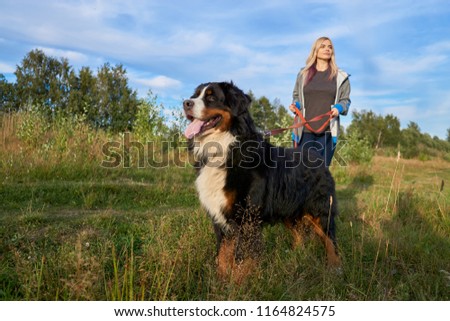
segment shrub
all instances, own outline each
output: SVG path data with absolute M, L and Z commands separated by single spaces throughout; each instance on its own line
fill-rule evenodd
M 342 146 L 339 150 L 338 155 L 344 159 L 344 161 L 356 164 L 370 163 L 374 155 L 374 150 L 371 145 L 367 137 L 361 135 L 358 129 L 355 129 L 349 134 L 341 145 Z
M 19 123 L 17 134 L 18 138 L 30 147 L 38 147 L 42 145 L 43 138 L 48 131 L 50 129 L 51 125 L 47 118 L 43 114 L 38 107 L 34 106 L 29 106 L 27 111 L 23 113 Z

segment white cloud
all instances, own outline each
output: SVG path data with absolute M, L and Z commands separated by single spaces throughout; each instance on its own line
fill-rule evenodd
M 240 44 L 232 42 L 226 42 L 222 47 L 232 56 L 249 57 L 253 56 L 254 52 L 247 47 L 242 44 Z
M 151 78 L 136 78 L 132 79 L 133 81 L 137 83 L 148 87 L 151 89 L 161 90 L 172 89 L 176 89 L 181 87 L 181 82 L 175 79 L 165 76 L 162 75 Z
M 372 88 L 368 89 L 366 88 L 362 89 L 358 86 L 354 86 L 351 90 L 351 96 L 354 98 L 368 98 L 373 99 L 379 97 L 383 97 L 390 96 L 396 93 L 395 92 L 395 91 L 391 89 L 380 89 Z
M 88 56 L 82 53 L 76 51 L 59 49 L 46 47 L 38 47 L 36 48 L 41 50 L 47 55 L 58 58 L 62 57 L 63 58 L 67 58 L 69 61 L 69 63 L 82 64 L 88 62 L 89 59 Z
M 402 105 L 392 106 L 386 105 L 389 107 L 386 107 L 382 108 L 382 110 L 381 114 L 384 115 L 392 114 L 398 117 L 402 120 L 402 124 L 405 125 L 405 121 L 410 120 L 415 120 L 420 119 L 420 113 L 418 107 L 414 105 Z
M 421 114 L 425 117 L 429 117 L 429 118 L 437 120 L 437 119 L 446 121 L 449 129 L 450 127 L 450 91 L 439 89 L 431 91 L 430 95 L 431 99 L 427 103 L 427 108 L 421 111 Z
M 4 74 L 11 73 L 15 72 L 16 68 L 16 67 L 6 63 L 0 62 L 0 73 Z
M 375 60 L 378 65 L 378 67 L 385 76 L 394 75 L 397 77 L 402 77 L 410 75 L 415 75 L 423 72 L 427 72 L 431 71 L 447 60 L 448 58 L 446 55 L 433 53 L 432 54 L 415 57 L 403 57 L 397 54 L 396 58 L 392 58 L 392 54 L 388 56 L 378 56 Z
M 438 41 L 434 43 L 429 45 L 425 48 L 427 52 L 433 53 L 437 52 L 442 53 L 450 53 L 450 41 L 446 40 L 441 40 L 443 41 Z

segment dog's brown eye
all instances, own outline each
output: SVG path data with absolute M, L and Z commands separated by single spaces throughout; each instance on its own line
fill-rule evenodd
M 215 101 L 215 97 L 211 95 L 210 95 L 206 97 L 207 101 L 211 102 Z

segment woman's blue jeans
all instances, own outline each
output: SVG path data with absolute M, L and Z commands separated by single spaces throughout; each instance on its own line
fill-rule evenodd
M 297 147 L 299 149 L 303 152 L 309 155 L 315 153 L 308 153 L 312 150 L 319 154 L 323 159 L 311 160 L 319 166 L 323 166 L 323 162 L 325 161 L 325 166 L 329 167 L 331 163 L 335 148 L 332 138 L 331 132 L 326 132 L 322 134 L 316 134 L 308 132 L 303 132 L 301 139 Z

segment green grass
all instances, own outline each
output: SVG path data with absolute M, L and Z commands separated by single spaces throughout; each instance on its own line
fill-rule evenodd
M 23 144 L 4 134 L 2 150 L 9 151 L 0 157 L 0 300 L 450 300 L 450 281 L 447 274 L 450 270 L 450 163 L 438 160 L 422 161 L 375 157 L 371 165 L 354 165 L 344 168 L 337 167 L 332 170 L 336 181 L 340 215 L 337 220 L 338 238 L 343 261 L 342 274 L 327 270 L 325 263 L 325 252 L 321 243 L 311 236 L 302 249 L 292 250 L 290 235 L 281 225 L 269 226 L 263 232 L 265 246 L 258 267 L 242 285 L 220 281 L 216 276 L 215 237 L 209 218 L 199 204 L 194 187 L 195 173 L 191 167 L 105 169 L 100 167 L 99 157 L 75 161 L 51 150 L 47 152 L 47 160 L 43 162 L 35 148 L 23 154 Z
M 336 170 L 340 215 L 338 219 L 338 236 L 343 258 L 343 274 L 337 274 L 327 270 L 324 263 L 324 251 L 319 241 L 313 239 L 301 250 L 291 251 L 289 235 L 281 225 L 264 229 L 265 248 L 259 266 L 250 278 L 240 286 L 218 280 L 215 273 L 215 240 L 210 222 L 199 205 L 193 186 L 194 174 L 192 168 L 142 169 L 125 169 L 113 174 L 105 173 L 103 179 L 72 181 L 35 179 L 24 182 L 3 182 L 0 191 L 2 202 L 0 206 L 0 299 L 5 300 L 330 300 L 449 300 L 449 284 L 444 271 L 450 271 L 448 199 L 449 191 L 439 192 L 439 178 L 450 181 L 449 168 L 433 168 L 434 163 L 401 160 L 397 167 L 394 159 L 376 158 L 372 167 L 353 167 Z

